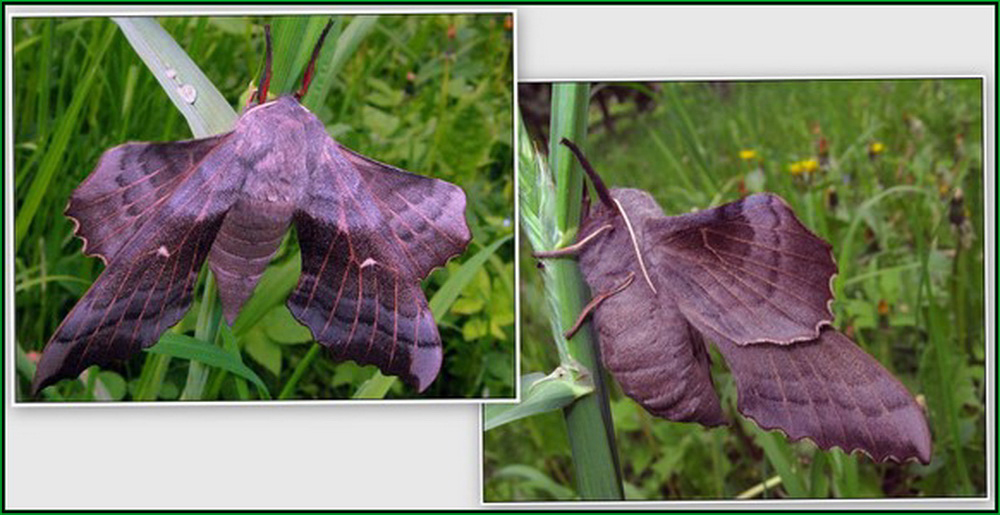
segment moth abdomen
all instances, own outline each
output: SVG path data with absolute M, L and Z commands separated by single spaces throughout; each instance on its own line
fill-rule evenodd
M 257 283 L 279 247 L 290 225 L 294 206 L 289 204 L 268 203 L 245 197 L 237 201 L 226 215 L 209 255 L 209 265 L 215 275 L 224 315 L 232 325 L 242 306 L 254 291 Z

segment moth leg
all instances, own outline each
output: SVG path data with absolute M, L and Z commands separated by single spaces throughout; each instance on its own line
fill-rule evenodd
M 597 236 L 603 232 L 612 228 L 612 224 L 607 224 L 602 226 L 578 242 L 563 248 L 550 251 L 543 251 L 535 252 L 531 255 L 536 258 L 557 258 L 561 257 L 574 256 L 578 253 Z
M 609 291 L 603 292 L 593 297 L 589 303 L 585 306 L 575 322 L 564 334 L 567 339 L 571 339 L 584 323 L 586 319 L 602 302 L 626 289 L 635 279 L 635 272 L 630 272 L 623 282 Z

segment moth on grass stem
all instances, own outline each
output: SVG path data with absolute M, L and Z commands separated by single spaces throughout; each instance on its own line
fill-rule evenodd
M 832 326 L 832 280 L 837 270 L 829 244 L 804 227 L 784 200 L 772 194 L 756 194 L 722 206 L 680 216 L 666 216 L 651 195 L 638 189 L 608 189 L 575 144 L 563 140 L 580 161 L 597 191 L 599 202 L 593 206 L 586 199 L 576 245 L 535 255 L 544 258 L 575 256 L 594 295 L 572 330 L 590 315 L 599 338 L 602 361 L 627 394 L 654 415 L 671 420 L 697 422 L 710 426 L 727 423 L 712 382 L 707 341 L 714 342 L 736 380 L 739 411 L 766 429 L 780 429 L 793 439 L 809 438 L 825 449 L 837 446 L 848 452 L 859 449 L 876 460 L 903 460 L 914 458 L 927 464 L 931 456 L 930 433 L 924 413 L 904 386 L 880 364 Z
M 65 214 L 76 223 L 76 233 L 84 242 L 84 254 L 99 257 L 108 267 L 61 323 L 42 353 L 33 382 L 34 393 L 62 379 L 75 377 L 88 367 L 125 359 L 156 343 L 162 333 L 179 321 L 191 305 L 194 286 L 205 259 L 215 276 L 224 318 L 231 324 L 252 292 L 291 225 L 295 225 L 301 250 L 302 274 L 286 303 L 294 317 L 309 328 L 316 341 L 331 349 L 332 358 L 376 365 L 384 373 L 398 376 L 421 392 L 437 377 L 442 361 L 441 340 L 419 280 L 465 250 L 471 236 L 464 216 L 466 196 L 459 186 L 399 169 L 349 150 L 328 136 L 323 123 L 299 103 L 310 84 L 329 23 L 317 42 L 298 92 L 267 102 L 271 73 L 271 38 L 266 27 L 266 56 L 258 89 L 231 132 L 203 139 L 162 143 L 127 143 L 104 152 L 95 170 L 72 194 Z

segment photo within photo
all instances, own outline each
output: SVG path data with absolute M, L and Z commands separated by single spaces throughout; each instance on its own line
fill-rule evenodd
M 986 493 L 986 448 L 983 187 L 983 80 L 976 78 L 682 82 L 520 83 L 520 157 L 522 402 L 483 408 L 483 502 L 614 501 L 957 497 L 983 497 Z
M 513 162 L 514 37 L 512 13 L 469 13 L 206 17 L 18 18 L 14 22 L 15 39 L 23 43 L 14 59 L 16 247 L 16 399 L 17 403 L 428 399 L 484 401 L 516 399 Z

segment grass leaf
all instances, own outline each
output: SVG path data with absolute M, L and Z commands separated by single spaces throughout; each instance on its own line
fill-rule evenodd
M 316 109 L 327 97 L 335 79 L 349 58 L 354 55 L 360 45 L 371 32 L 378 20 L 378 16 L 370 15 L 356 16 L 340 34 L 336 41 L 336 45 L 325 45 L 317 62 L 315 75 L 309 90 L 303 99 L 303 105 L 310 109 Z
M 186 120 L 196 138 L 202 138 L 231 130 L 238 116 L 222 95 L 181 47 L 153 18 L 144 17 L 112 18 L 116 22 L 132 46 Z
M 42 159 L 38 172 L 32 180 L 24 201 L 17 213 L 15 228 L 15 246 L 20 246 L 46 194 L 57 169 L 61 169 L 64 155 L 72 137 L 78 132 L 79 124 L 82 123 L 81 112 L 100 69 L 98 65 L 107 51 L 115 33 L 113 25 L 108 25 L 101 38 L 94 41 L 88 64 L 78 86 L 74 87 L 74 94 L 69 106 L 64 114 L 60 124 L 53 136 Z
M 191 337 L 171 332 L 167 332 L 157 344 L 147 349 L 146 352 L 200 362 L 206 365 L 222 369 L 248 380 L 256 386 L 262 399 L 270 399 L 271 397 L 267 388 L 263 381 L 235 355 L 221 348 Z
M 560 370 L 547 376 L 541 373 L 526 374 L 521 379 L 522 402 L 515 404 L 491 404 L 485 406 L 483 414 L 485 419 L 484 430 L 487 431 L 513 421 L 566 407 L 577 399 L 592 392 L 593 386 L 575 380 L 572 375 Z
M 513 235 L 509 234 L 496 240 L 463 263 L 438 290 L 430 300 L 429 305 L 435 320 L 441 320 L 464 289 L 475 277 L 476 273 L 484 266 L 486 262 L 496 251 L 502 245 L 511 239 Z

